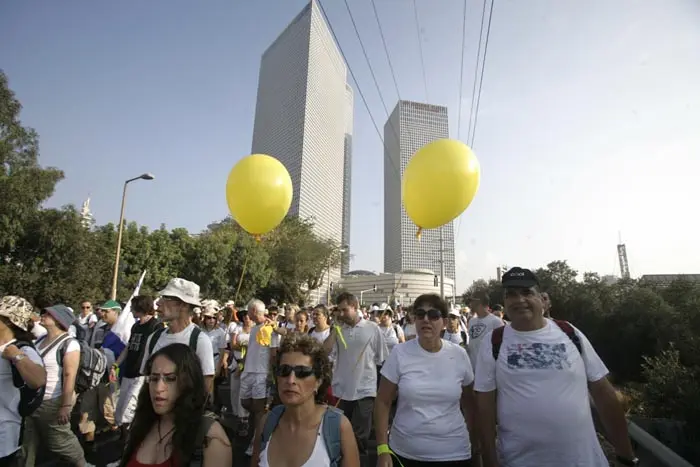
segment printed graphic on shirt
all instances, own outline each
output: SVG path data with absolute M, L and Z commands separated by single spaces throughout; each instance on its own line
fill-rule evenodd
M 534 343 L 530 344 L 511 344 L 506 347 L 507 362 L 509 369 L 524 369 L 547 370 L 549 369 L 562 370 L 570 368 L 572 364 L 567 358 L 566 344 L 562 343 L 553 344 L 543 343 Z
M 482 323 L 474 323 L 469 329 L 470 338 L 473 339 L 477 339 L 485 332 L 487 328 L 486 324 Z
M 144 336 L 144 335 L 139 333 L 135 333 L 134 335 L 133 333 L 129 342 L 129 351 L 139 351 L 141 347 L 141 342 Z

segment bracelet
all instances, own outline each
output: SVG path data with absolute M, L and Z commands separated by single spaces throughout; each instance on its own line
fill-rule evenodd
M 387 444 L 381 444 L 377 445 L 377 455 L 388 454 L 393 454 L 393 452 L 389 447 Z

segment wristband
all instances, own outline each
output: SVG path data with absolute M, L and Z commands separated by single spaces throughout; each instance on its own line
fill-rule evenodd
M 377 445 L 377 455 L 388 454 L 393 454 L 392 450 L 391 450 L 387 444 L 381 444 Z

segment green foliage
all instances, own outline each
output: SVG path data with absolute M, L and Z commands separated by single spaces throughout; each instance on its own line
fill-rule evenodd
M 103 301 L 110 292 L 118 230 L 112 224 L 86 229 L 74 207 L 44 210 L 40 207 L 53 193 L 63 174 L 60 170 L 39 166 L 38 136 L 34 130 L 23 126 L 19 119 L 21 104 L 9 88 L 6 76 L 0 71 L 0 230 L 0 294 L 19 294 L 41 306 L 61 302 L 74 306 L 84 300 Z M 156 293 L 173 277 L 182 277 L 199 283 L 203 297 L 244 302 L 255 296 L 280 302 L 304 302 L 309 293 L 322 285 L 329 266 L 338 266 L 340 259 L 339 246 L 315 236 L 312 222 L 289 218 L 259 244 L 230 219 L 212 224 L 203 232 L 195 236 L 180 227 L 169 231 L 164 225 L 153 231 L 132 222 L 124 225 L 118 280 L 118 299 L 126 301 L 143 270 L 149 271 L 141 292 Z
M 634 394 L 632 412 L 654 418 L 668 418 L 687 422 L 690 437 L 700 435 L 700 284 L 677 280 L 664 288 L 629 280 L 620 280 L 613 284 L 606 284 L 596 273 L 586 273 L 578 280 L 579 274 L 564 261 L 555 261 L 535 271 L 544 291 L 548 292 L 553 304 L 551 312 L 553 317 L 570 321 L 585 334 L 608 367 L 615 383 L 620 387 L 631 388 Z M 497 281 L 477 280 L 464 293 L 465 299 L 476 291 L 487 291 L 493 303 L 503 303 L 502 289 Z

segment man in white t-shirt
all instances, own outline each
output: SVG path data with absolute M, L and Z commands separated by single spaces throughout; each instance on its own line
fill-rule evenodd
M 240 397 L 242 407 L 250 412 L 254 424 L 253 426 L 256 430 L 260 428 L 259 424 L 265 411 L 268 393 L 268 375 L 280 341 L 280 335 L 274 331 L 276 323 L 265 317 L 265 306 L 263 302 L 254 298 L 248 305 L 248 315 L 256 325 L 251 329 L 244 367 L 240 381 Z M 270 334 L 270 343 L 261 343 L 262 339 L 257 336 L 262 332 Z M 253 446 L 251 441 L 247 453 L 251 456 Z M 262 330 L 263 326 L 268 328 Z
M 148 337 L 141 366 L 141 374 L 146 376 L 146 364 L 151 355 L 167 345 L 178 343 L 190 345 L 193 333 L 197 333 L 196 346 L 195 350 L 200 361 L 205 379 L 207 389 L 211 392 L 213 388 L 213 378 L 215 371 L 212 343 L 208 336 L 197 326 L 192 321 L 195 307 L 201 307 L 200 294 L 200 287 L 193 282 L 178 278 L 173 278 L 159 294 L 158 309 L 162 321 L 167 324 L 167 329 L 156 331 Z
M 488 467 L 555 467 L 566 466 L 605 467 L 609 465 L 598 441 L 591 414 L 589 392 L 616 452 L 619 465 L 634 466 L 638 464 L 629 441 L 625 416 L 614 389 L 607 379 L 608 371 L 586 337 L 569 323 L 550 320 L 543 316 L 544 308 L 537 278 L 530 270 L 515 267 L 508 271 L 502 278 L 506 311 L 512 322 L 487 334 L 480 348 L 476 366 L 475 385 L 482 443 L 483 466 Z M 496 438 L 496 420 L 498 418 L 498 433 Z
M 476 362 L 480 347 L 485 335 L 494 329 L 503 326 L 503 321 L 496 316 L 490 313 L 489 309 L 490 301 L 488 293 L 484 291 L 477 291 L 470 299 L 470 308 L 475 315 L 468 323 L 468 334 L 469 340 L 467 350 L 473 367 L 476 367 Z

